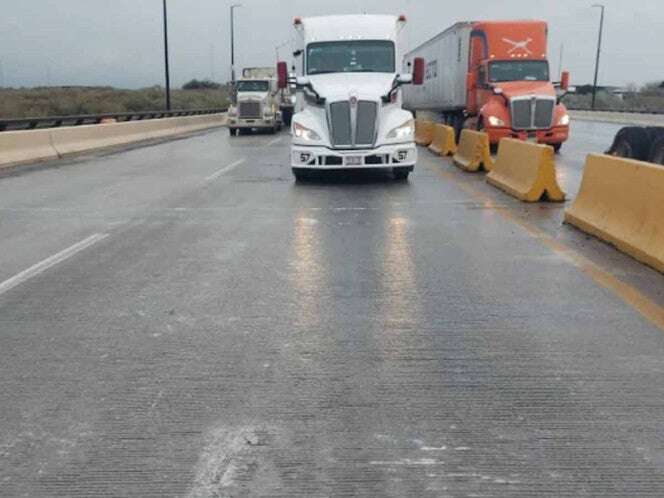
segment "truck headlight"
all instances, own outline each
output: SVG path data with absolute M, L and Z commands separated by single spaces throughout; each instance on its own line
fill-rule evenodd
M 571 120 L 569 114 L 564 114 L 560 119 L 558 124 L 562 126 L 567 126 L 570 124 Z
M 232 106 L 228 108 L 228 116 L 231 117 L 236 117 L 237 115 L 237 108 Z
M 293 133 L 295 137 L 301 139 L 305 141 L 320 141 L 321 137 L 314 131 L 295 122 L 293 122 Z
M 398 139 L 403 140 L 412 139 L 415 131 L 415 123 L 413 118 L 400 126 L 395 128 L 388 133 L 387 138 L 390 139 Z
M 489 116 L 488 119 L 489 125 L 493 127 L 500 127 L 505 126 L 505 122 L 501 119 L 495 116 Z

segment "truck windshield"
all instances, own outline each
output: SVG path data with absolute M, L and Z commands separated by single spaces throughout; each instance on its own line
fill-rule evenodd
M 549 81 L 549 71 L 548 62 L 544 61 L 495 61 L 490 64 L 489 75 L 490 82 L 530 81 Z
M 267 92 L 269 89 L 269 81 L 239 81 L 235 83 L 237 92 Z
M 310 75 L 332 73 L 365 72 L 395 73 L 395 47 L 392 41 L 375 41 L 363 40 L 357 41 L 323 42 L 309 44 L 307 48 L 307 73 Z

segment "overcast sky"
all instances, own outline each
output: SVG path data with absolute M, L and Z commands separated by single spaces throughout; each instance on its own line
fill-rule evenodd
M 0 86 L 67 85 L 108 85 L 133 88 L 163 83 L 162 0 L 0 0 Z M 292 0 L 237 0 L 244 5 L 236 11 L 236 66 L 273 65 L 276 56 L 274 47 L 292 38 L 292 18 L 296 15 L 359 13 L 406 13 L 409 17 L 407 44 L 412 47 L 442 31 L 456 21 L 485 19 L 544 18 L 550 25 L 550 59 L 553 72 L 558 72 L 561 44 L 564 44 L 564 67 L 572 72 L 573 84 L 591 82 L 596 46 L 600 10 L 589 7 L 594 1 L 572 0 Z M 664 3 L 660 0 L 603 0 L 607 7 L 601 83 L 615 85 L 664 80 L 664 46 L 661 41 L 664 30 Z M 229 0 L 169 0 L 172 77 L 177 86 L 193 78 L 228 79 L 230 62 L 229 37 Z M 287 47 L 281 50 L 284 57 L 291 48 Z

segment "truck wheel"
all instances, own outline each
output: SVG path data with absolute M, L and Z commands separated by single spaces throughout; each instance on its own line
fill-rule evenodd
M 481 132 L 485 131 L 485 129 L 484 122 L 482 117 L 479 117 L 476 124 L 476 131 Z
M 611 147 L 607 152 L 607 154 L 619 157 L 647 161 L 651 147 L 651 143 L 649 133 L 645 128 L 639 127 L 625 127 L 618 132 Z
M 295 178 L 296 182 L 304 182 L 311 179 L 311 171 L 307 169 L 301 168 L 292 168 L 292 172 Z
M 553 145 L 554 151 L 556 154 L 560 153 L 561 149 L 563 145 L 562 143 L 558 143 Z
M 648 157 L 649 162 L 659 165 L 664 165 L 664 134 L 661 134 L 653 143 Z
M 461 114 L 454 114 L 452 118 L 452 126 L 454 127 L 455 131 L 456 138 L 456 142 L 459 143 L 460 138 L 462 131 L 465 127 L 466 123 L 466 117 Z
M 291 125 L 293 112 L 289 109 L 284 109 L 282 112 L 283 125 L 290 127 Z
M 398 168 L 393 168 L 393 175 L 395 180 L 400 181 L 405 181 L 408 179 L 409 175 L 412 170 L 412 168 L 408 167 L 400 167 L 402 168 L 396 167 Z

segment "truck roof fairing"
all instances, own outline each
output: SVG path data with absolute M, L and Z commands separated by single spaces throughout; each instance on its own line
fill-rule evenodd
M 396 42 L 403 23 L 398 16 L 386 15 L 340 15 L 338 16 L 328 16 L 303 18 L 299 27 L 304 27 L 305 37 L 305 43 L 350 40 L 390 40 Z

